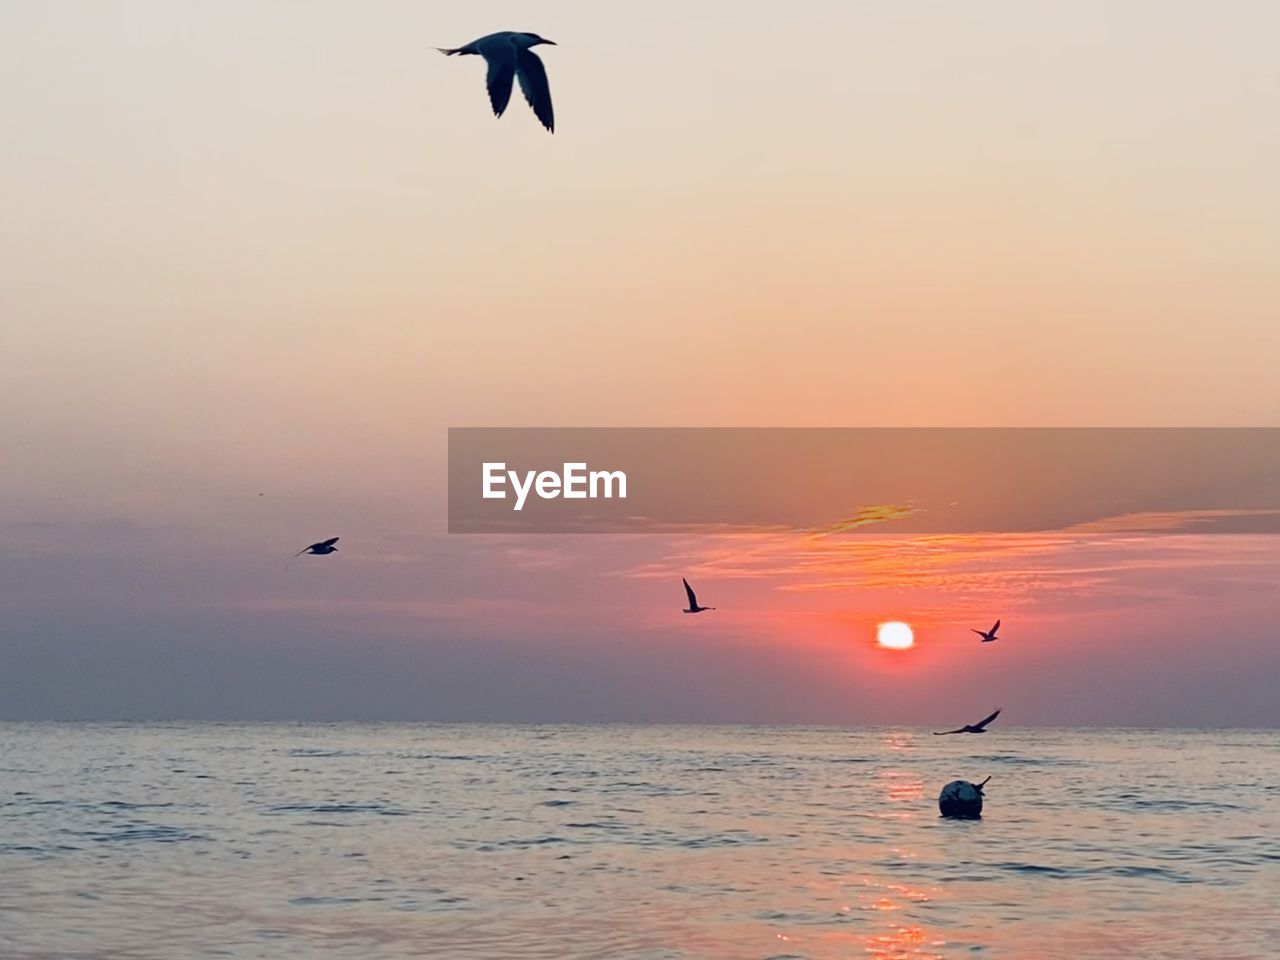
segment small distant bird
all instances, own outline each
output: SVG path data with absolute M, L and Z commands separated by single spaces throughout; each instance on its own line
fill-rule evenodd
M 458 48 L 437 48 L 446 55 L 481 55 L 488 64 L 487 87 L 494 115 L 501 117 L 509 103 L 513 88 L 513 81 L 518 80 L 523 94 L 536 116 L 549 132 L 554 132 L 554 116 L 548 80 L 544 64 L 529 48 L 541 44 L 556 45 L 554 41 L 547 40 L 534 33 L 505 31 L 482 37 Z
M 982 642 L 992 642 L 998 639 L 996 635 L 1002 621 L 997 620 L 994 625 L 989 631 L 985 632 L 971 628 L 971 632 L 978 634 L 982 638 Z
M 688 598 L 689 607 L 681 612 L 689 614 L 696 614 L 708 610 L 712 610 L 717 609 L 712 607 L 699 606 L 694 591 L 688 583 L 686 579 L 682 578 L 682 582 Z
M 313 544 L 305 548 L 294 555 L 295 557 L 307 554 L 320 556 L 330 554 L 337 551 L 336 543 L 341 537 L 334 537 L 327 540 Z
M 956 729 L 947 731 L 937 732 L 933 735 L 942 735 L 968 733 L 972 733 L 979 734 L 987 732 L 986 727 L 1000 715 L 1001 709 L 997 708 L 992 714 L 975 724 L 966 725 Z

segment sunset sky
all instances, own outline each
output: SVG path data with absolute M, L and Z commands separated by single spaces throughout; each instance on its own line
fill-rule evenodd
M 960 535 L 902 540 L 794 536 L 463 537 L 445 534 L 446 429 L 455 426 L 1279 426 L 1280 10 L 1267 2 L 675 3 L 186 2 L 0 4 L 0 257 L 0 718 L 97 717 L 708 721 L 959 724 L 1003 705 L 1008 724 L 1275 725 L 1280 537 Z M 517 96 L 501 121 L 489 115 L 480 61 L 435 53 L 500 28 L 541 33 L 558 124 L 548 136 Z M 897 653 L 874 647 L 875 625 L 888 618 L 913 624 L 917 646 Z M 301 545 L 337 534 L 339 554 L 285 563 Z M 715 614 L 681 616 L 683 574 Z M 969 631 L 1003 617 L 1000 643 L 981 645 Z

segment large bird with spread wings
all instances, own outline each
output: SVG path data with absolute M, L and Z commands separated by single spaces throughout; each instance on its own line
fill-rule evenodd
M 320 556 L 327 555 L 337 551 L 336 543 L 341 537 L 334 537 L 323 541 L 314 543 L 304 548 L 294 555 L 296 557 L 305 554 Z
M 554 115 L 546 70 L 542 60 L 529 48 L 542 44 L 556 45 L 554 41 L 546 40 L 535 33 L 504 31 L 482 37 L 458 48 L 438 48 L 446 55 L 478 55 L 484 58 L 488 66 L 487 87 L 494 115 L 501 117 L 509 104 L 514 82 L 518 80 L 522 93 L 539 120 L 549 132 L 554 132 Z
M 971 632 L 978 634 L 982 638 L 981 642 L 993 642 L 998 639 L 997 632 L 1001 624 L 1001 620 L 997 620 L 992 628 L 986 632 L 971 628 Z
M 689 607 L 681 612 L 689 614 L 695 614 L 709 610 L 714 610 L 714 607 L 700 606 L 697 601 L 696 594 L 686 579 L 682 578 L 682 582 L 688 598 Z
M 987 732 L 986 727 L 1000 715 L 1001 709 L 997 708 L 992 714 L 975 724 L 969 724 L 956 729 L 947 731 L 935 732 L 935 735 L 942 735 L 968 733 L 976 733 L 978 734 Z

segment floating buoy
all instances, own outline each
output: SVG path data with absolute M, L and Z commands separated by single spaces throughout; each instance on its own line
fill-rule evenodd
M 952 781 L 943 788 L 939 797 L 939 809 L 943 817 L 963 819 L 980 819 L 983 806 L 983 787 L 991 779 L 989 775 L 980 785 L 963 780 Z

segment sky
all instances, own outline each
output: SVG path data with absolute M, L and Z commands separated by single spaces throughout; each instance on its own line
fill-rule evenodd
M 820 540 L 791 536 L 470 537 L 445 534 L 447 428 L 471 426 L 1278 426 L 1280 190 L 1280 12 L 1270 3 L 757 3 L 597 3 L 69 2 L 0 4 L 0 258 L 0 718 L 371 719 L 959 724 L 1002 704 L 1009 724 L 1280 725 L 1273 695 L 1280 541 L 1263 537 L 1140 536 Z M 541 33 L 558 123 L 548 136 L 517 97 L 501 121 L 489 115 L 480 62 L 435 53 L 500 28 Z M 880 651 L 871 641 L 881 619 L 914 624 L 912 651 Z M 696 580 L 714 615 L 682 617 L 681 574 Z M 336 534 L 339 554 L 285 563 L 301 545 Z M 994 610 L 1007 621 L 999 644 L 971 646 Z

